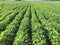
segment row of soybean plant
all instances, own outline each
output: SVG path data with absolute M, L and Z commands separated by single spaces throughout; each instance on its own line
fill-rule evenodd
M 10 10 L 14 8 L 11 7 L 16 7 L 17 4 L 13 5 L 15 4 L 11 4 L 3 3 L 5 4 L 0 4 L 0 17 L 6 13 Z
M 11 7 L 12 8 L 8 7 L 6 8 L 11 8 L 7 10 L 8 9 L 5 9 L 6 11 L 4 13 L 0 14 L 1 18 L 0 16 L 0 22 L 6 18 L 7 16 L 11 15 L 11 12 L 12 14 L 15 10 L 19 10 L 19 9 L 21 5 L 17 5 L 15 6 L 14 4 L 13 8 Z M 12 5 L 11 4 L 11 6 L 12 6 Z M 13 9 L 14 9 L 14 10 L 13 11 Z
M 14 10 L 15 9 L 19 6 L 23 4 L 17 3 L 6 3 L 8 2 L 0 4 L 0 17 L 4 14 L 10 10 Z
M 14 20 L 15 16 L 17 16 L 20 11 L 25 7 L 23 6 L 22 6 L 19 8 L 18 6 L 17 10 L 13 11 L 13 13 L 12 13 L 6 17 L 3 21 L 0 22 L 0 32 L 4 30 L 8 24 L 9 24 Z
M 16 15 L 15 19 L 9 24 L 3 32 L 1 32 L 0 37 L 0 45 L 12 45 L 12 43 L 16 34 L 17 30 L 19 27 L 21 20 L 22 20 L 25 13 L 28 6 L 27 6 L 22 10 L 18 10 L 21 11 L 17 14 Z
M 30 26 L 29 22 L 30 24 L 30 6 L 29 6 L 25 15 L 24 16 L 23 20 L 21 21 L 21 25 L 19 27 L 18 31 L 16 35 L 17 35 L 14 40 L 13 45 L 29 45 L 30 43 L 30 39 L 29 34 Z
M 59 9 L 60 9 L 59 7 L 60 7 L 59 5 L 58 6 L 56 5 L 51 7 L 42 8 L 40 9 L 41 11 L 39 12 L 44 13 L 42 14 L 46 19 L 50 23 L 51 27 L 55 28 L 55 30 L 57 30 L 58 33 L 58 36 L 60 36 L 59 34 L 60 34 L 60 13 L 59 13 Z M 55 6 L 57 6 L 56 8 Z M 59 38 L 60 39 L 60 37 Z M 59 41 L 60 42 L 60 40 Z M 42 10 L 41 9 L 42 9 Z
M 53 45 L 59 45 L 59 40 L 58 42 L 59 37 L 58 34 L 59 36 L 58 32 L 59 31 L 55 29 L 52 25 L 52 23 L 51 23 L 47 20 L 46 19 L 44 15 L 43 16 L 44 11 L 41 12 L 41 10 L 36 9 L 36 13 L 38 14 L 36 14 L 43 27 L 44 31 L 45 29 L 46 34 L 46 38 L 48 38 L 47 41 L 47 43 L 49 39 L 49 43 L 51 43 Z M 43 12 L 43 13 L 42 14 L 42 12 Z M 47 11 L 47 13 L 48 13 L 48 12 Z M 52 21 L 53 21 L 53 20 L 52 19 Z
M 31 20 L 32 24 L 31 22 L 32 28 L 32 42 L 33 40 L 32 44 L 35 45 L 47 45 L 46 42 L 46 40 L 44 34 L 44 30 L 42 30 L 41 26 L 41 22 L 40 24 L 36 16 L 34 8 L 31 8 L 32 12 L 31 10 L 32 18 Z
M 59 6 L 60 8 L 59 4 L 58 2 L 58 5 L 54 4 L 53 3 L 52 8 L 50 4 L 49 6 L 44 5 L 44 9 L 43 6 L 40 6 L 39 10 L 41 10 L 40 13 L 41 11 L 42 15 L 44 15 L 45 18 L 50 22 L 53 27 L 55 27 L 59 32 L 60 27 L 59 29 L 60 25 L 60 18 L 59 20 L 60 16 L 60 13 L 59 10 L 60 12 L 59 8 L 60 10 Z M 48 4 L 47 3 L 47 5 L 48 5 Z M 38 7 L 37 6 L 37 8 L 38 8 Z M 52 22 L 52 20 L 53 20 L 53 21 Z

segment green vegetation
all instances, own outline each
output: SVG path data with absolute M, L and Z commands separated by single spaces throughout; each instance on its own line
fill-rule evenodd
M 60 3 L 54 2 L 56 3 L 51 2 L 47 3 L 49 2 L 32 2 L 34 3 L 30 2 L 0 2 L 0 45 L 60 45 Z

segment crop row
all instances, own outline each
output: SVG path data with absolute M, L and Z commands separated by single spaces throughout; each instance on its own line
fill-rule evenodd
M 60 8 L 59 3 L 54 4 L 56 3 L 53 4 L 49 3 L 39 3 L 35 2 L 37 3 L 32 2 L 34 3 L 28 2 L 30 3 L 26 2 L 28 3 L 24 2 L 13 2 L 15 3 L 11 2 L 9 2 L 5 3 L 7 2 L 4 2 L 0 3 L 1 8 L 0 6 L 0 45 L 60 45 L 60 17 L 59 8 L 60 10 L 59 6 Z M 56 5 L 57 4 L 59 5 Z
M 22 20 L 27 8 L 27 6 L 23 9 L 25 10 L 20 10 L 22 11 L 18 13 L 20 14 L 16 14 L 16 16 L 14 20 L 6 27 L 5 31 L 1 32 L 0 37 L 0 45 L 8 45 L 12 44 L 12 42 L 15 36 L 15 34 L 20 24 L 21 19 Z M 15 13 L 16 13 L 16 12 L 15 11 Z M 24 13 L 23 14 L 23 12 L 24 12 Z

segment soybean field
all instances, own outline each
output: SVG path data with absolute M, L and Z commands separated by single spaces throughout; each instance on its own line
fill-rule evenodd
M 60 3 L 54 2 L 0 2 L 0 45 L 60 45 Z

